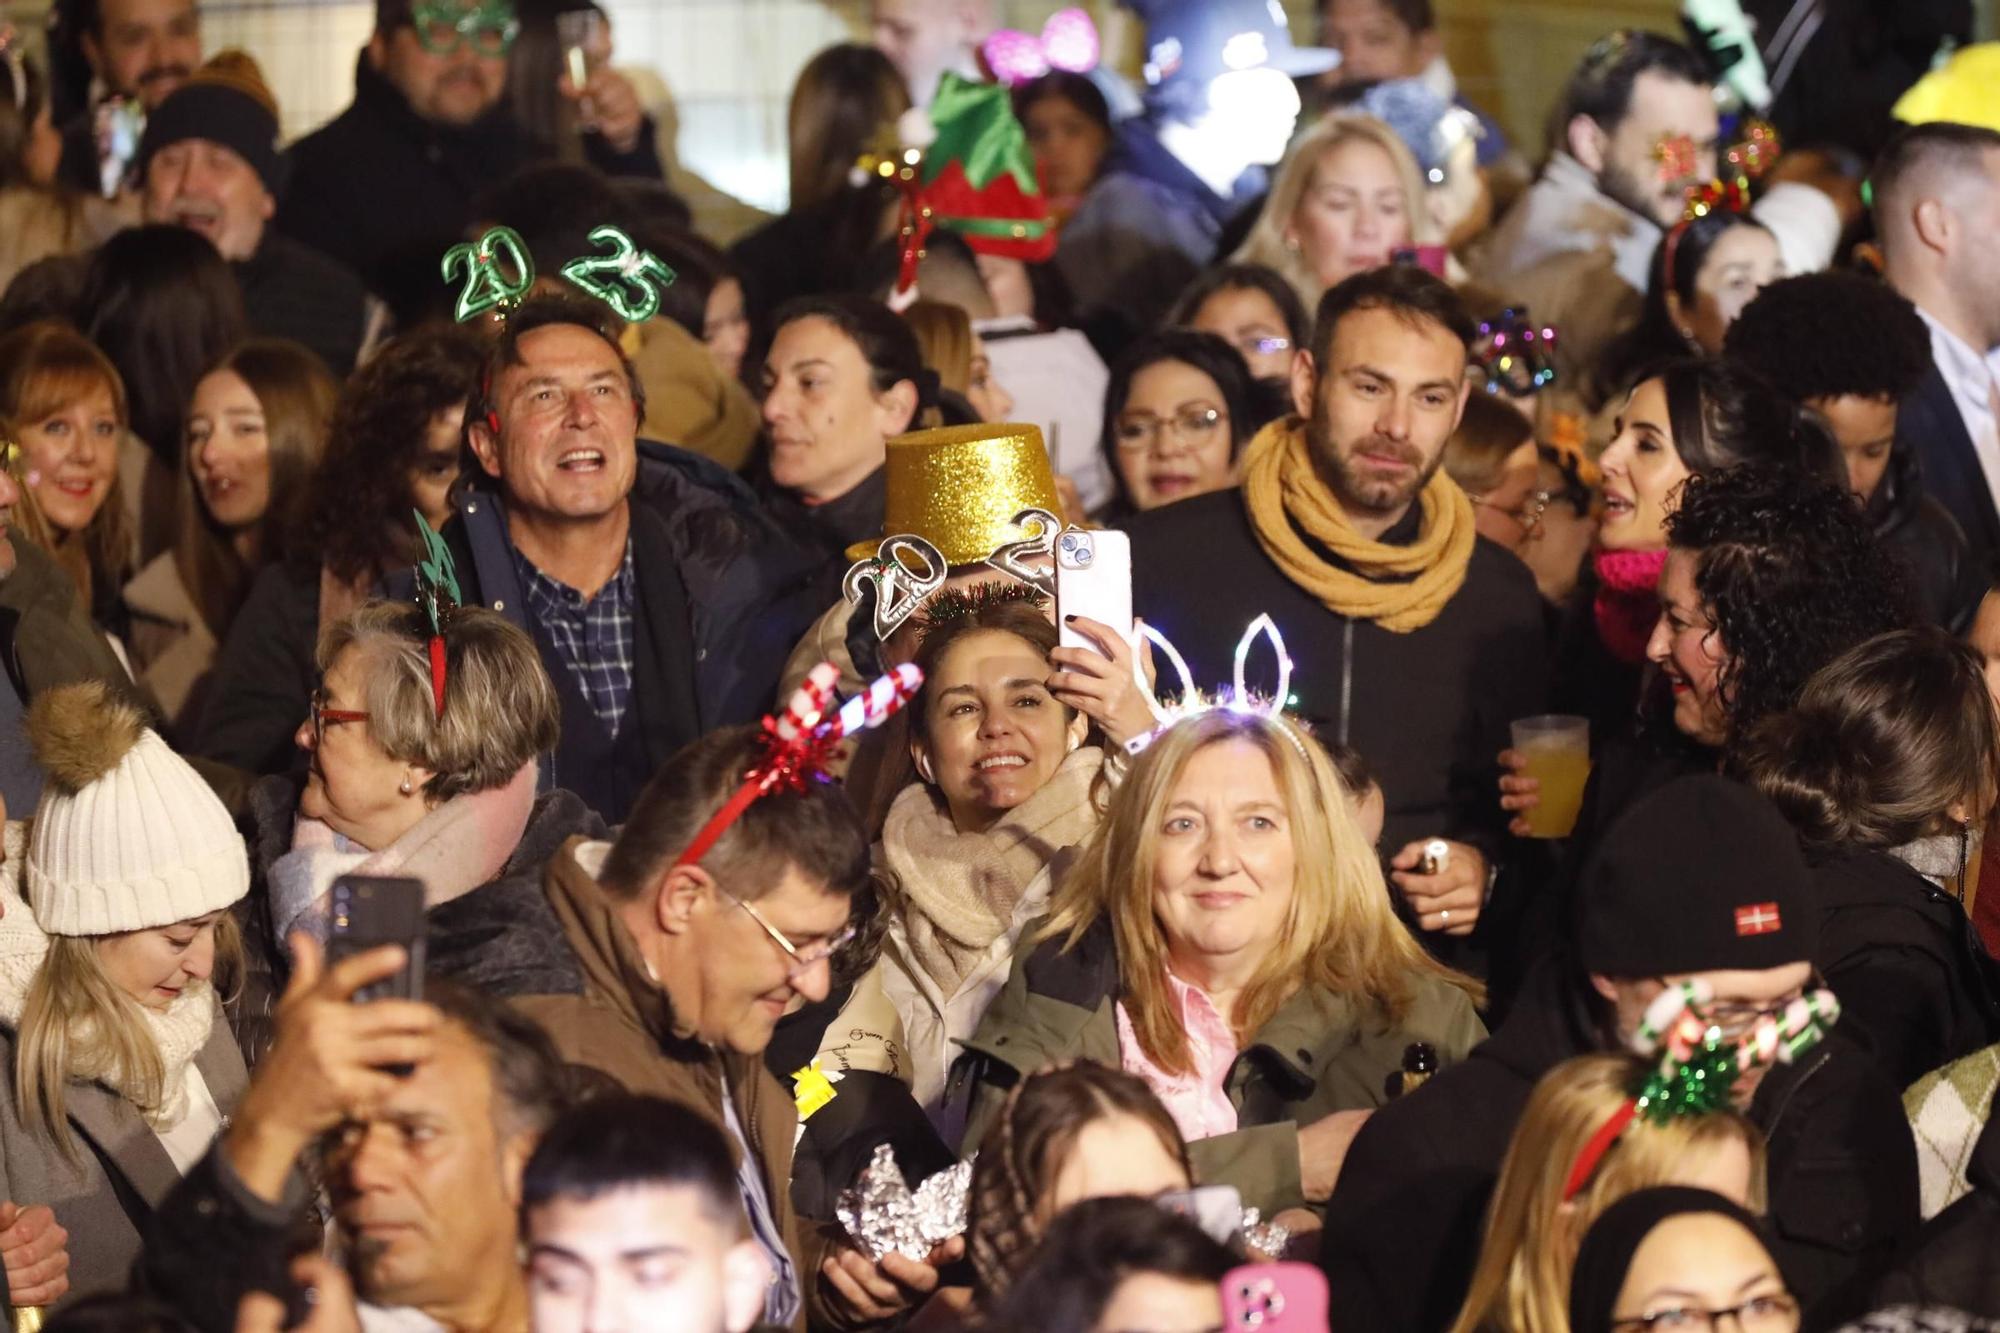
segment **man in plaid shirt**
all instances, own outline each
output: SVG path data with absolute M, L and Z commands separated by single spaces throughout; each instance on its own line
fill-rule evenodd
M 643 392 L 618 339 L 622 327 L 603 304 L 574 297 L 537 296 L 514 309 L 488 363 L 479 399 L 467 413 L 467 440 L 479 465 L 442 536 L 456 549 L 465 596 L 505 615 L 533 635 L 561 699 L 562 739 L 545 767 L 544 785 L 571 789 L 611 822 L 621 822 L 643 784 L 676 749 L 718 726 L 752 720 L 769 706 L 779 667 L 811 617 L 786 599 L 801 574 L 797 550 L 759 513 L 751 492 L 729 473 L 685 451 L 637 439 L 644 414 Z

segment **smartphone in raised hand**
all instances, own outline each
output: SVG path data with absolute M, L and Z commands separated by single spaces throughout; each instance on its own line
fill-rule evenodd
M 406 956 L 404 966 L 391 976 L 362 988 L 354 996 L 356 1003 L 386 998 L 421 1000 L 425 958 L 424 885 L 419 879 L 401 877 L 344 875 L 335 880 L 331 892 L 331 918 L 327 949 L 327 966 L 387 944 L 403 947 Z
M 1056 597 L 1061 646 L 1097 650 L 1096 642 L 1069 625 L 1069 617 L 1076 616 L 1098 621 L 1130 640 L 1133 623 L 1131 546 L 1127 533 L 1111 530 L 1086 531 L 1073 529 L 1062 532 L 1056 540 Z

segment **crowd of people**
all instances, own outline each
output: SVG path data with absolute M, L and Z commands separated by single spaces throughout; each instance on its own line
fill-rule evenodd
M 873 0 L 866 35 L 811 58 L 791 91 L 788 210 L 761 216 L 687 171 L 592 0 L 378 0 L 347 111 L 293 143 L 255 57 L 207 49 L 194 0 L 57 0 L 44 42 L 0 35 L 0 1264 L 14 1329 L 505 1333 L 992 1328 L 997 1333 L 1775 1333 L 2000 1329 L 2000 856 L 2000 361 L 2000 98 L 1967 3 L 1688 5 L 1687 33 L 1609 32 L 1579 55 L 1537 144 L 1514 141 L 1458 88 L 1430 0 L 1322 0 L 1302 41 L 1275 0 L 1132 0 L 1139 59 L 1108 50 L 1082 8 L 1012 32 L 983 0 Z

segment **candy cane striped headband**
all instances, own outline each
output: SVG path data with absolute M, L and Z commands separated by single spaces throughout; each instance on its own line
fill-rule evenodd
M 826 767 L 840 740 L 877 726 L 902 708 L 922 685 L 922 671 L 912 664 L 901 664 L 846 701 L 831 717 L 826 716 L 834 697 L 839 671 L 831 662 L 821 662 L 792 695 L 783 714 L 763 718 L 761 740 L 764 753 L 729 799 L 704 825 L 673 864 L 677 866 L 697 864 L 737 819 L 760 797 L 782 788 L 803 793 L 813 781 L 827 781 Z

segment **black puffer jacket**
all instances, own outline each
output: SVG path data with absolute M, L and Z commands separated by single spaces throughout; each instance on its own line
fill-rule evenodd
M 1814 872 L 1821 910 L 1818 968 L 1843 1005 L 1843 1022 L 1865 1034 L 1884 1070 L 1898 1088 L 1906 1087 L 1927 1073 L 2000 1039 L 2000 999 L 1993 988 L 1997 966 L 1977 937 L 1958 900 L 1887 852 L 1838 848 L 1816 854 Z
M 1532 976 L 1505 1024 L 1462 1063 L 1437 1075 L 1420 1090 L 1377 1111 L 1354 1141 L 1326 1215 L 1320 1260 L 1330 1279 L 1334 1333 L 1416 1333 L 1449 1327 L 1465 1297 L 1499 1167 L 1536 1081 L 1562 1060 L 1605 1048 L 1587 983 L 1552 958 Z M 1897 1095 L 1863 1049 L 1837 1030 L 1828 1041 L 1764 1078 L 1749 1113 L 1767 1135 L 1770 1210 L 1777 1242 L 1775 1252 L 1819 1328 L 1822 1315 L 1842 1314 L 1851 1284 L 1874 1277 L 1918 1223 L 1915 1147 Z
M 559 790 L 538 795 L 521 838 L 498 875 L 491 881 L 429 911 L 426 916 L 426 971 L 499 997 L 579 990 L 583 980 L 541 886 L 543 869 L 563 843 L 575 835 L 598 840 L 610 836 L 606 824 L 571 792 Z M 272 1014 L 288 973 L 285 952 L 273 933 L 267 897 L 271 865 L 290 850 L 303 782 L 294 776 L 275 776 L 257 782 L 249 792 L 249 839 L 253 876 L 251 892 L 234 908 L 244 936 L 247 976 L 229 1017 L 251 1069 L 273 1040 Z

